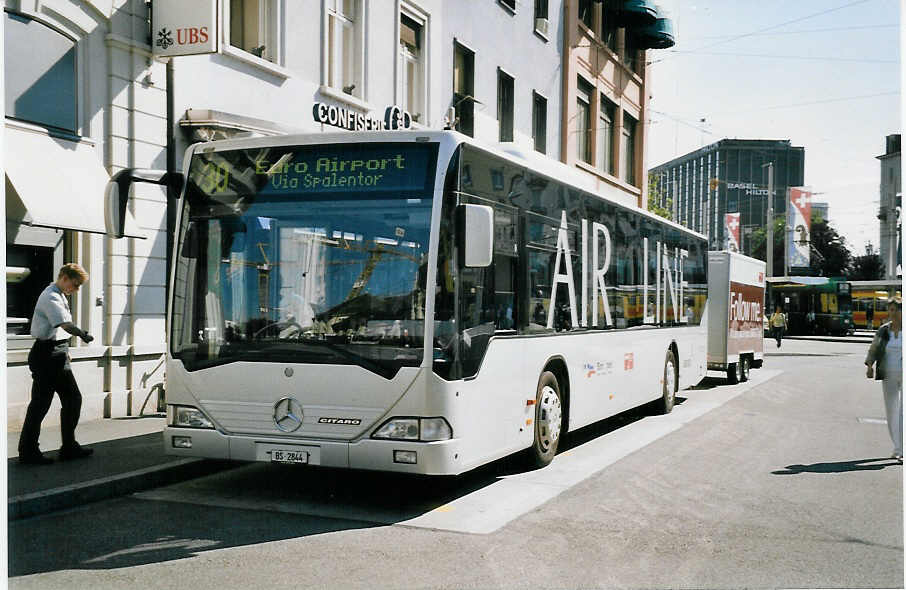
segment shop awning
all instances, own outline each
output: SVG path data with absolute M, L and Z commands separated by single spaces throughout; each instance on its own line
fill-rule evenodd
M 6 183 L 6 207 L 7 221 L 34 226 L 94 233 L 106 234 L 104 215 L 104 190 L 109 176 L 103 167 L 94 147 L 89 144 L 50 136 L 39 131 L 6 125 L 4 138 Z M 145 238 L 131 214 L 127 214 L 126 237 Z
M 620 8 L 621 21 L 631 27 L 653 24 L 659 15 L 658 10 L 654 3 L 650 0 L 624 0 Z
M 671 20 L 667 18 L 658 18 L 653 24 L 643 27 L 639 31 L 639 37 L 642 48 L 647 49 L 665 49 L 675 46 L 675 41 L 673 27 Z

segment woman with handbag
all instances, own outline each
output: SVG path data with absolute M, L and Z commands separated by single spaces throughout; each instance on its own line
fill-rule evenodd
M 889 321 L 880 327 L 874 337 L 865 360 L 867 377 L 882 381 L 882 389 L 884 397 L 887 422 L 889 431 L 894 447 L 891 457 L 902 462 L 903 455 L 902 434 L 902 326 L 901 303 L 897 297 L 889 301 Z

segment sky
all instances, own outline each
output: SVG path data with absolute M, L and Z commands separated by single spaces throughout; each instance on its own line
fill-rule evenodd
M 757 139 L 791 139 L 792 145 L 805 147 L 805 183 L 816 193 L 814 200 L 829 203 L 829 222 L 846 240 L 853 255 L 862 255 L 868 241 L 878 250 L 879 234 L 880 161 L 875 158 L 885 152 L 885 136 L 900 132 L 903 113 L 901 90 L 903 75 L 900 59 L 900 14 L 906 0 L 657 0 L 657 4 L 674 22 L 676 45 L 668 50 L 649 50 L 650 118 L 647 161 L 653 167 L 724 138 Z

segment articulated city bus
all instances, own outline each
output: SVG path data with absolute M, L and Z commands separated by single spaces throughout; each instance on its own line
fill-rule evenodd
M 854 331 L 851 285 L 846 279 L 818 277 L 776 277 L 768 280 L 768 291 L 767 296 L 772 312 L 775 305 L 781 305 L 787 317 L 789 334 L 798 335 L 824 334 L 847 335 Z
M 457 474 L 523 449 L 538 466 L 552 461 L 563 433 L 646 403 L 665 413 L 672 409 L 677 390 L 699 383 L 706 370 L 707 245 L 704 237 L 646 212 L 594 194 L 582 177 L 563 165 L 483 147 L 455 132 L 399 131 L 236 139 L 189 147 L 171 274 L 165 447 L 173 455 L 438 474 Z
M 889 299 L 895 296 L 900 296 L 903 282 L 896 280 L 876 280 L 874 281 L 852 281 L 852 296 L 853 318 L 854 325 L 859 328 L 875 329 L 887 321 L 888 313 L 887 308 Z

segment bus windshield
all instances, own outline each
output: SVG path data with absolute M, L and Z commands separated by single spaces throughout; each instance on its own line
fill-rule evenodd
M 172 352 L 190 371 L 234 361 L 256 361 L 355 364 L 390 378 L 403 366 L 416 366 L 421 363 L 428 247 L 437 145 L 393 142 L 269 147 L 196 153 L 190 165 L 178 244 L 172 318 Z

